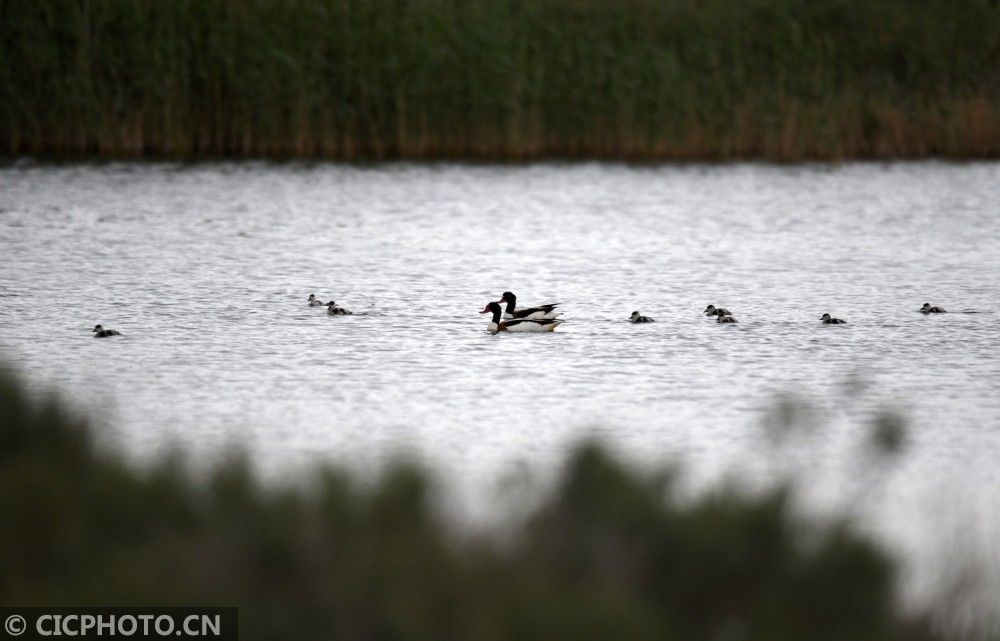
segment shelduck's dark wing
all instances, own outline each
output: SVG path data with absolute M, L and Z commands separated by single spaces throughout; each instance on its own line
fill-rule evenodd
M 515 310 L 514 315 L 515 318 L 526 318 L 526 317 L 536 313 L 548 313 L 548 311 L 543 308 L 539 307 L 533 307 L 519 310 Z
M 536 313 L 542 313 L 547 314 L 552 312 L 559 304 L 550 304 L 546 305 L 536 306 L 524 309 L 515 310 L 514 315 L 515 318 L 523 318 Z

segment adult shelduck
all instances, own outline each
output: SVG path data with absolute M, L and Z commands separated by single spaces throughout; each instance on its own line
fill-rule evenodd
M 940 307 L 936 306 L 932 306 L 928 303 L 924 303 L 919 311 L 924 314 L 939 313 L 946 313 L 946 310 Z
M 352 315 L 353 312 L 343 308 L 337 306 L 334 300 L 329 302 L 325 304 L 328 308 L 328 314 L 336 316 L 339 315 Z
M 518 310 L 516 307 L 516 296 L 511 292 L 508 291 L 503 293 L 500 302 L 506 304 L 506 308 L 504 312 L 504 318 L 509 319 L 552 319 L 560 315 L 553 310 L 560 304 L 547 304 Z
M 122 334 L 116 330 L 103 328 L 103 325 L 99 324 L 92 329 L 94 337 L 101 338 L 113 336 L 118 336 Z
M 844 324 L 847 322 L 841 319 L 831 317 L 829 313 L 824 313 L 820 319 L 824 324 Z
M 716 308 L 713 304 L 709 304 L 704 312 L 705 316 L 728 316 L 732 314 L 729 311 L 723 308 Z
M 492 313 L 492 319 L 488 326 L 488 331 L 493 332 L 552 332 L 564 321 L 555 319 L 523 319 L 501 320 L 502 312 L 499 302 L 489 302 L 480 314 Z
M 650 323 L 655 322 L 653 318 L 641 315 L 639 311 L 633 311 L 629 319 L 628 318 L 629 322 L 634 323 Z

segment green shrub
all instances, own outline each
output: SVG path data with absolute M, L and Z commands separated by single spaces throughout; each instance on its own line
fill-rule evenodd
M 785 489 L 755 495 L 723 489 L 686 503 L 673 498 L 671 475 L 634 473 L 593 444 L 580 447 L 571 458 L 560 483 L 519 529 L 523 533 L 512 542 L 495 533 L 472 538 L 437 516 L 425 473 L 410 465 L 391 466 L 376 482 L 365 483 L 340 470 L 326 467 L 298 490 L 261 484 L 242 458 L 218 464 L 206 475 L 192 475 L 173 456 L 140 470 L 93 444 L 89 426 L 62 413 L 57 403 L 32 404 L 16 382 L 4 377 L 0 382 L 0 602 L 10 605 L 239 605 L 241 638 L 432 639 L 609 639 L 916 640 L 930 638 L 925 626 L 906 620 L 894 607 L 894 566 L 879 548 L 842 524 L 809 523 L 792 514 Z

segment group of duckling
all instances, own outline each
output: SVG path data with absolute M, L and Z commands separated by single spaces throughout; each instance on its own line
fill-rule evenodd
M 505 291 L 498 301 L 489 302 L 480 313 L 493 315 L 487 330 L 491 332 L 552 332 L 565 321 L 558 318 L 562 313 L 555 311 L 559 303 L 541 305 L 518 309 L 516 296 L 511 291 Z M 317 298 L 315 294 L 310 294 L 307 300 L 309 307 L 326 307 L 328 314 L 333 316 L 354 315 L 351 311 L 336 305 L 335 301 L 323 302 Z M 705 316 L 716 317 L 716 322 L 722 324 L 738 323 L 737 319 L 726 309 L 709 304 L 704 311 Z M 92 329 L 94 338 L 103 338 L 122 335 L 118 330 L 105 328 L 100 323 Z M 656 322 L 653 318 L 641 315 L 639 311 L 633 311 L 628 321 L 637 324 Z M 925 303 L 918 312 L 925 314 L 947 313 L 943 308 Z M 833 317 L 825 312 L 820 318 L 822 324 L 846 324 L 845 320 Z M 500 304 L 507 304 L 504 309 Z
M 738 323 L 738 320 L 733 316 L 729 310 L 709 304 L 704 311 L 705 316 L 716 317 L 716 321 L 721 324 Z M 633 311 L 628 321 L 632 323 L 647 323 L 656 322 L 653 318 L 641 315 L 639 311 Z M 924 303 L 918 311 L 924 314 L 929 314 L 946 313 L 946 310 L 937 306 L 932 306 L 928 303 Z M 833 317 L 828 313 L 824 313 L 819 320 L 824 324 L 847 324 L 845 320 Z
M 704 311 L 705 316 L 716 317 L 717 322 L 722 324 L 733 323 L 738 323 L 738 321 L 728 310 L 714 306 L 714 304 L 709 304 Z M 637 311 L 633 311 L 628 321 L 635 324 L 656 322 L 654 318 L 642 315 Z M 840 323 L 845 322 L 837 319 L 833 319 Z M 830 315 L 823 315 L 828 317 Z

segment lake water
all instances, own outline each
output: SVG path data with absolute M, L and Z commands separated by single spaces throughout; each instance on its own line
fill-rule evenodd
M 40 388 L 57 389 L 77 406 L 106 419 L 119 440 L 140 458 L 176 442 L 201 459 L 219 456 L 235 443 L 249 448 L 263 469 L 281 475 L 319 458 L 365 467 L 405 449 L 439 465 L 453 488 L 480 488 L 524 462 L 533 470 L 562 458 L 567 444 L 594 434 L 638 460 L 683 460 L 695 478 L 786 462 L 832 501 L 877 500 L 877 525 L 909 554 L 1000 535 L 995 509 L 1000 474 L 1000 165 L 935 163 L 786 167 L 751 165 L 634 167 L 602 164 L 509 166 L 399 165 L 368 167 L 260 163 L 48 165 L 21 163 L 0 168 L 0 358 Z M 489 335 L 479 310 L 505 290 L 514 290 L 522 304 L 561 302 L 566 323 L 553 335 Z M 813 408 L 812 437 L 791 455 L 767 455 L 760 427 L 778 395 L 792 393 Z M 905 456 L 891 467 L 879 463 L 876 481 L 857 472 L 869 418 L 886 408 L 900 412 L 908 421 Z M 356 311 L 353 317 L 331 317 L 305 303 L 310 292 Z M 727 307 L 740 324 L 720 326 L 701 314 L 708 302 Z M 121 330 L 123 338 L 95 341 L 89 331 L 97 322 Z M 947 308 L 950 314 L 924 317 L 916 311 L 924 301 Z M 657 319 L 646 326 L 624 322 L 634 309 Z M 849 320 L 846 326 L 824 326 L 818 320 L 823 311 Z M 943 526 L 941 506 L 966 526 Z

